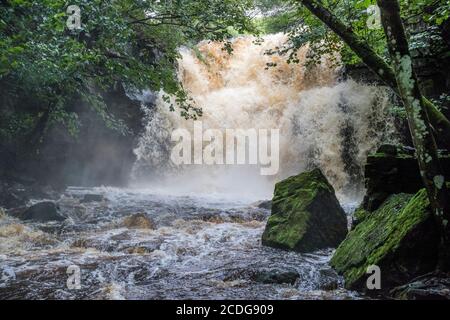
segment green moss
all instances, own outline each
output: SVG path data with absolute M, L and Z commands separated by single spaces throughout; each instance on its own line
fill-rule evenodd
M 291 250 L 302 251 L 314 250 L 321 246 L 322 241 L 325 237 L 318 236 L 307 243 L 302 241 L 308 232 L 315 227 L 314 225 L 321 222 L 320 214 L 316 214 L 316 219 L 314 223 L 310 223 L 312 218 L 312 212 L 318 211 L 311 208 L 319 205 L 318 202 L 326 202 L 329 207 L 322 210 L 324 215 L 330 211 L 328 208 L 334 205 L 331 211 L 337 212 L 342 214 L 342 220 L 345 221 L 345 216 L 335 197 L 334 190 L 322 173 L 319 169 L 315 170 L 291 177 L 283 181 L 276 184 L 272 206 L 272 214 L 267 223 L 262 239 L 264 245 Z M 331 219 L 329 224 L 333 224 L 340 225 L 339 221 Z
M 366 275 L 367 267 L 371 265 L 376 265 L 381 266 L 388 257 L 396 251 L 401 244 L 406 235 L 412 231 L 416 226 L 428 218 L 429 214 L 428 208 L 429 202 L 425 190 L 421 189 L 416 195 L 403 194 L 393 195 L 385 201 L 381 207 L 366 217 L 362 223 L 358 224 L 354 230 L 349 233 L 347 237 L 337 249 L 331 261 L 331 265 L 340 273 L 344 275 L 347 287 L 352 287 Z
M 370 212 L 362 208 L 358 208 L 354 213 L 353 216 L 357 223 L 360 223 L 366 219 L 370 213 Z
M 403 153 L 399 153 L 395 155 L 391 155 L 384 153 L 378 152 L 376 153 L 371 154 L 367 157 L 376 158 L 396 158 L 405 159 L 414 158 L 413 156 Z

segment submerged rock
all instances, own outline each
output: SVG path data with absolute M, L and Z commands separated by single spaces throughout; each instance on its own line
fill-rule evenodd
M 333 188 L 319 169 L 291 177 L 276 184 L 274 196 L 272 203 L 272 214 L 269 219 L 262 237 L 262 245 L 301 252 L 309 252 L 320 249 L 338 246 L 345 237 L 347 230 L 347 221 L 346 216 L 337 199 Z
M 319 272 L 319 289 L 321 290 L 330 291 L 338 289 L 340 282 L 339 276 L 336 272 L 336 271 L 330 268 L 326 268 L 328 269 L 321 269 Z
M 66 219 L 65 217 L 61 215 L 59 211 L 59 207 L 53 202 L 48 201 L 46 202 L 41 202 L 34 205 L 26 209 L 18 211 L 11 211 L 10 214 L 22 220 L 33 220 L 41 222 L 56 221 L 62 221 Z
M 267 284 L 289 284 L 293 285 L 300 276 L 296 270 L 290 269 L 292 270 L 286 270 L 272 269 L 270 270 L 259 270 L 254 273 L 252 277 L 251 277 L 253 281 L 262 283 Z
M 395 286 L 403 284 L 420 275 L 431 271 L 435 268 L 438 252 L 438 238 L 429 209 L 429 202 L 424 188 L 415 195 L 407 194 L 399 194 L 390 196 L 377 211 L 365 213 L 364 218 L 348 235 L 336 251 L 330 263 L 345 279 L 346 287 L 352 289 L 367 290 L 366 281 L 371 274 L 367 274 L 368 267 L 372 265 L 379 266 L 381 273 L 381 290 L 385 291 Z
M 155 223 L 144 213 L 139 213 L 126 217 L 123 221 L 124 226 L 131 229 L 155 229 Z
M 100 202 L 104 201 L 106 200 L 104 196 L 100 194 L 86 194 L 80 202 L 83 203 Z

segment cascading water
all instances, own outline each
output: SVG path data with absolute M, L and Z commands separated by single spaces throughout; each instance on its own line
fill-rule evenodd
M 179 128 L 193 129 L 193 122 L 184 120 L 159 97 L 155 108 L 147 109 L 146 130 L 136 150 L 138 158 L 134 172 L 137 185 L 146 188 L 69 188 L 57 202 L 66 220 L 59 222 L 25 222 L 0 212 L 0 299 L 254 299 L 338 299 L 359 298 L 356 294 L 343 289 L 342 279 L 335 274 L 328 265 L 332 250 L 322 250 L 308 255 L 282 251 L 261 246 L 261 236 L 270 211 L 251 203 L 255 200 L 270 198 L 275 181 L 315 165 L 320 166 L 337 190 L 342 202 L 358 199 L 365 155 L 391 133 L 386 114 L 389 99 L 383 89 L 347 81 L 337 82 L 338 71 L 332 68 L 326 60 L 318 67 L 308 68 L 302 65 L 288 65 L 283 58 L 263 54 L 268 50 L 281 45 L 284 40 L 282 35 L 267 36 L 262 45 L 255 45 L 251 37 L 236 38 L 233 56 L 223 52 L 219 43 L 202 43 L 197 47 L 201 57 L 186 49 L 180 50 L 179 79 L 205 113 L 201 120 L 205 129 L 280 129 L 280 172 L 275 176 L 261 176 L 257 166 L 215 166 L 197 165 L 177 167 L 170 164 L 172 130 Z M 80 290 L 73 290 L 67 286 L 67 269 L 70 265 L 81 269 Z M 295 280 L 283 283 L 260 280 L 287 273 Z M 86 194 L 102 195 L 106 200 L 89 202 L 82 200 Z M 303 47 L 299 52 L 299 59 L 304 60 L 308 49 Z M 267 63 L 277 63 L 276 67 L 266 69 Z
M 271 177 L 262 177 L 255 166 L 190 165 L 170 171 L 171 131 L 180 128 L 193 131 L 193 120 L 186 120 L 177 113 L 169 111 L 169 105 L 161 97 L 157 99 L 156 108 L 148 112 L 146 131 L 135 151 L 138 158 L 135 170 L 138 182 L 165 184 L 168 188 L 182 192 L 218 192 L 269 198 L 275 181 L 300 172 L 313 166 L 319 166 L 342 197 L 360 198 L 362 189 L 362 169 L 368 152 L 374 150 L 383 138 L 392 133 L 387 120 L 388 96 L 383 88 L 359 84 L 353 81 L 337 82 L 339 71 L 324 58 L 319 66 L 309 67 L 301 64 L 288 64 L 285 57 L 265 54 L 270 50 L 282 46 L 286 39 L 282 33 L 265 37 L 262 44 L 257 44 L 253 37 L 241 37 L 233 40 L 233 54 L 228 54 L 220 43 L 208 42 L 199 43 L 198 50 L 182 49 L 179 64 L 179 79 L 199 107 L 203 108 L 202 124 L 204 129 L 218 129 L 224 131 L 228 129 L 280 129 L 280 169 L 278 175 Z M 299 61 L 305 61 L 309 49 L 305 47 L 298 51 Z

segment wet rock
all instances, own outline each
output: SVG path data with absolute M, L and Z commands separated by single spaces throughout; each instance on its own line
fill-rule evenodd
M 366 279 L 372 274 L 367 274 L 368 267 L 372 265 L 378 266 L 382 272 L 381 281 L 381 289 L 385 291 L 399 285 L 403 284 L 420 275 L 432 271 L 435 267 L 438 254 L 438 238 L 434 223 L 429 210 L 429 202 L 425 190 L 423 189 L 415 195 L 407 194 L 399 194 L 390 196 L 379 209 L 371 213 L 351 231 L 336 251 L 330 263 L 338 272 L 344 276 L 346 287 L 352 289 L 366 290 Z
M 230 272 L 224 277 L 222 281 L 226 283 L 236 282 L 249 281 L 257 282 L 267 284 L 294 284 L 300 277 L 299 273 L 295 269 L 291 268 L 282 268 L 260 269 L 254 269 L 252 268 L 248 269 L 242 268 L 244 269 L 236 269 Z
M 339 286 L 339 275 L 333 269 L 329 268 L 330 269 L 322 269 L 319 271 L 320 275 L 319 280 L 319 288 L 320 290 L 329 291 L 336 290 Z
M 337 199 L 333 188 L 319 169 L 315 169 L 287 179 L 276 184 L 271 214 L 262 237 L 262 244 L 267 246 L 300 252 L 310 252 L 324 248 L 337 247 L 345 237 L 347 230 L 347 221 L 346 216 Z
M 22 220 L 32 220 L 41 222 L 56 221 L 62 221 L 66 219 L 65 217 L 61 215 L 59 211 L 59 207 L 53 202 L 48 201 L 46 202 L 41 202 L 34 205 L 24 210 L 16 210 L 10 211 L 7 213 L 13 216 Z
M 272 269 L 270 270 L 259 270 L 255 272 L 251 278 L 253 281 L 262 283 L 267 284 L 289 284 L 293 285 L 300 276 L 297 271 L 293 269 L 287 270 Z
M 392 194 L 405 193 L 414 194 L 424 187 L 420 174 L 417 160 L 406 147 L 401 148 L 389 145 L 383 145 L 378 149 L 376 153 L 368 156 L 367 163 L 365 167 L 365 186 L 367 190 L 362 206 L 363 210 L 372 211 L 378 209 L 381 204 Z M 442 154 L 440 160 L 446 176 L 450 175 L 450 156 Z
M 263 201 L 259 201 L 253 204 L 253 206 L 258 208 L 270 210 L 272 206 L 272 200 L 261 200 Z
M 128 228 L 133 229 L 155 229 L 155 223 L 144 213 L 139 213 L 126 217 L 123 221 L 123 225 Z
M 386 155 L 392 156 L 396 156 L 398 154 L 398 150 L 396 145 L 388 144 L 383 144 L 378 148 L 377 153 L 383 153 Z
M 429 274 L 413 280 L 409 283 L 405 285 L 395 288 L 390 292 L 391 296 L 397 299 L 406 300 L 450 300 L 450 274 L 437 276 L 432 274 Z
M 104 196 L 100 194 L 86 194 L 81 200 L 80 202 L 83 203 L 100 202 L 102 202 L 106 200 Z

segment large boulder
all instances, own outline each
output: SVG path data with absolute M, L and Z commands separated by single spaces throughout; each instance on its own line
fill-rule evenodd
M 365 186 L 367 191 L 362 206 L 362 208 L 368 211 L 375 211 L 391 194 L 407 193 L 414 194 L 424 187 L 420 174 L 417 160 L 414 155 L 414 150 L 406 147 L 391 145 L 382 145 L 375 153 L 368 156 L 365 168 Z M 446 176 L 450 175 L 450 155 L 441 154 L 440 161 Z
M 345 277 L 346 288 L 366 291 L 366 280 L 372 273 L 367 273 L 369 266 L 375 265 L 379 267 L 381 272 L 381 290 L 386 291 L 394 287 L 405 283 L 418 276 L 431 271 L 435 269 L 438 253 L 438 237 L 432 217 L 429 210 L 429 203 L 426 192 L 423 188 L 416 195 L 406 194 L 398 194 L 390 196 L 375 212 L 366 212 L 362 220 L 348 235 L 336 251 L 331 260 L 331 266 Z
M 56 221 L 62 221 L 66 218 L 59 213 L 59 207 L 53 202 L 48 201 L 44 202 L 40 202 L 28 208 L 21 212 L 16 212 L 12 215 L 22 220 L 32 220 L 41 222 Z
M 262 237 L 262 244 L 267 246 L 300 252 L 309 252 L 320 249 L 338 246 L 345 237 L 347 232 L 347 218 L 337 199 L 333 188 L 319 169 L 315 169 L 287 179 L 276 184 L 272 206 L 272 213 L 268 221 Z
M 252 277 L 253 281 L 266 284 L 283 284 L 285 283 L 293 285 L 300 276 L 296 270 L 292 269 L 283 270 L 279 269 L 271 269 L 267 270 L 259 270 L 254 273 Z

